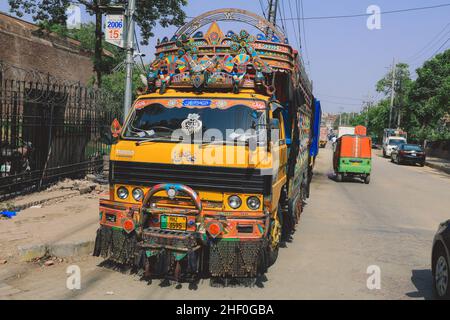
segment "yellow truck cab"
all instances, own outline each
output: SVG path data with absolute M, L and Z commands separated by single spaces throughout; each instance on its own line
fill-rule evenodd
M 184 26 L 171 39 L 165 38 L 157 44 L 156 58 L 145 76 L 146 93 L 137 97 L 121 128 L 116 124 L 117 141 L 112 145 L 110 157 L 110 191 L 108 199 L 100 199 L 100 227 L 97 233 L 94 255 L 100 256 L 144 270 L 146 276 L 173 279 L 177 281 L 194 280 L 205 274 L 215 278 L 238 278 L 253 279 L 264 273 L 276 260 L 280 243 L 292 233 L 298 220 L 309 181 L 312 95 L 310 85 L 296 51 L 288 43 L 283 33 L 265 19 L 243 10 L 225 9 L 204 14 Z M 253 36 L 246 31 L 223 33 L 214 20 L 205 34 L 197 29 L 210 22 L 212 16 L 217 21 L 231 17 L 244 21 L 254 21 L 257 28 L 270 32 Z

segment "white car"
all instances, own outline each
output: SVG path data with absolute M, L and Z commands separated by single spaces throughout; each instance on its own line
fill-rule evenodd
M 387 139 L 383 145 L 383 156 L 386 157 L 390 157 L 392 152 L 396 147 L 397 149 L 399 145 L 408 143 L 407 142 L 406 138 L 393 136 L 388 138 Z

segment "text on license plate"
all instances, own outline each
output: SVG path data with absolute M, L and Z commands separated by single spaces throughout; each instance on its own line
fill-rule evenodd
M 160 220 L 161 222 L 161 229 L 182 230 L 186 230 L 187 221 L 187 217 L 178 216 L 162 215 Z

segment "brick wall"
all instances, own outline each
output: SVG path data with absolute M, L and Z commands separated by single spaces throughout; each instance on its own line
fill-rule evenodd
M 85 85 L 93 75 L 93 66 L 90 52 L 83 51 L 79 46 L 78 42 L 72 39 L 63 38 L 53 35 L 42 35 L 37 32 L 38 28 L 36 25 L 27 22 L 7 15 L 0 12 L 0 60 L 5 62 L 26 69 L 35 70 L 45 73 L 49 73 L 53 76 L 73 82 L 80 82 Z

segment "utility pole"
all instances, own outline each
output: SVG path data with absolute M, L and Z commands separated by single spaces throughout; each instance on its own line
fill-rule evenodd
M 366 114 L 365 125 L 367 129 L 369 125 L 369 116 L 370 108 L 372 107 L 373 101 L 372 101 L 373 99 L 370 93 L 371 92 L 368 92 L 366 104 L 365 110 Z
M 126 20 L 127 26 L 126 33 L 127 31 L 126 44 L 126 77 L 125 84 L 124 111 L 124 122 L 125 120 L 131 105 L 132 101 L 132 77 L 134 61 L 133 54 L 134 56 L 134 16 L 135 10 L 136 0 L 128 0 L 128 7 L 126 11 Z
M 275 25 L 276 25 L 277 12 L 278 4 L 278 0 L 269 0 L 268 3 L 268 9 L 267 20 Z M 273 34 L 272 33 L 270 29 L 271 28 L 267 28 L 266 35 L 266 37 L 267 35 L 269 42 L 272 37 Z
M 388 127 L 391 128 L 392 118 L 392 114 L 394 101 L 395 93 L 395 84 L 396 70 L 395 57 L 393 60 L 392 75 L 391 94 L 390 108 L 389 117 L 389 122 Z
M 401 120 L 401 110 L 402 104 L 402 100 L 401 98 L 399 104 L 398 102 L 397 110 L 398 114 L 397 121 L 397 128 L 400 128 Z M 399 83 L 399 90 L 401 93 L 402 87 L 402 79 L 400 76 Z

